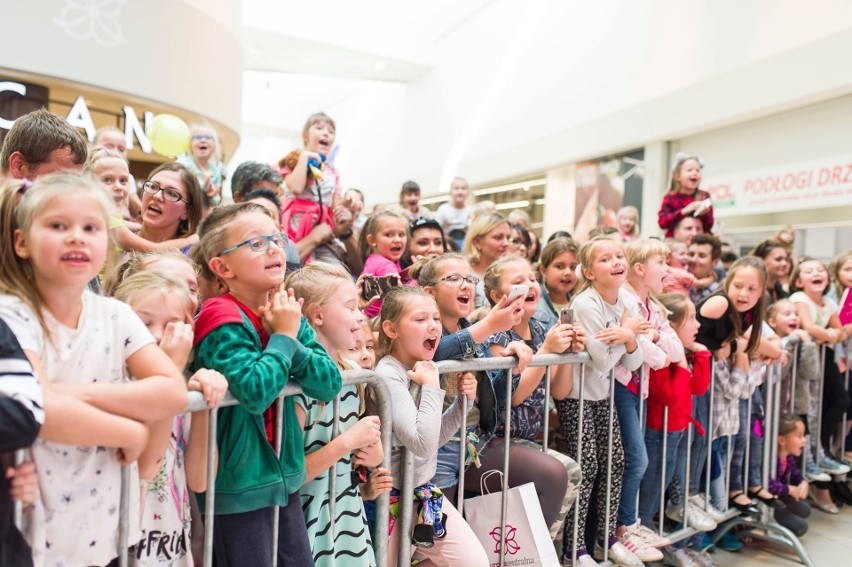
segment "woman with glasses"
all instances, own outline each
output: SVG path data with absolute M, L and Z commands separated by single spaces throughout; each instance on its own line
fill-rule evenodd
M 167 163 L 159 166 L 151 174 L 148 180 L 143 182 L 142 208 L 142 227 L 137 235 L 154 243 L 194 235 L 202 218 L 202 191 L 197 179 L 186 167 L 178 163 Z M 190 246 L 186 246 L 181 252 L 188 253 Z

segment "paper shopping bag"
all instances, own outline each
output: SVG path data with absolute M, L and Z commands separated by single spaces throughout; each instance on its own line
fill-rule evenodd
M 533 483 L 528 483 L 508 490 L 506 533 L 504 537 L 501 533 L 501 493 L 484 494 L 464 501 L 464 513 L 471 528 L 476 535 L 486 552 L 492 565 L 499 565 L 500 545 L 505 545 L 505 566 L 529 566 L 559 567 L 559 561 L 540 507 L 538 496 Z

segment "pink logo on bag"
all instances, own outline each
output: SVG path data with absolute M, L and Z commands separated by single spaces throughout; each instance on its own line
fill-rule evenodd
M 506 553 L 509 555 L 513 555 L 520 551 L 520 546 L 515 542 L 516 528 L 508 524 L 506 525 L 507 533 L 505 540 L 506 546 Z M 499 555 L 500 551 L 501 537 L 501 530 L 500 526 L 496 526 L 489 533 L 496 543 L 493 553 Z

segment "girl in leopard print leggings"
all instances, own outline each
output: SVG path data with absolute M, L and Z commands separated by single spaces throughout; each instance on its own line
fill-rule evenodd
M 588 511 L 593 489 L 597 485 L 598 525 L 595 555 L 602 556 L 604 546 L 608 547 L 610 559 L 620 565 L 641 566 L 642 562 L 616 538 L 616 525 L 624 465 L 624 454 L 618 420 L 610 407 L 610 392 L 614 372 L 627 372 L 639 369 L 644 359 L 636 334 L 645 331 L 648 324 L 640 320 L 631 310 L 626 291 L 620 289 L 627 275 L 627 264 L 621 242 L 609 237 L 596 237 L 582 246 L 578 254 L 585 280 L 572 303 L 576 324 L 588 332 L 586 349 L 593 361 L 586 366 L 582 403 L 579 398 L 580 368 L 576 366 L 571 387 L 568 391 L 552 390 L 559 416 L 561 430 L 566 439 L 575 439 L 578 432 L 582 437 L 582 455 L 577 454 L 576 442 L 568 443 L 569 455 L 580 463 L 582 474 L 578 504 L 578 517 L 576 550 L 566 537 L 565 557 L 571 559 L 576 551 L 578 565 L 595 564 L 589 555 L 591 542 L 585 536 Z M 611 492 L 608 499 L 606 492 L 608 467 L 610 467 Z M 612 420 L 612 447 L 608 444 L 610 420 Z M 583 420 L 580 424 L 580 403 L 583 407 Z M 569 520 L 573 526 L 573 516 L 569 514 Z

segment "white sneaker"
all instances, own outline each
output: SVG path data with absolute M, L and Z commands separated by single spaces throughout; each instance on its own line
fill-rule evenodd
M 665 565 L 676 567 L 701 567 L 685 549 L 672 550 L 669 548 L 665 550 Z
M 621 542 L 617 542 L 609 547 L 608 559 L 615 564 L 625 567 L 644 567 L 643 562 L 626 547 Z M 595 545 L 595 559 L 602 560 L 604 555 L 603 548 L 599 545 Z
M 699 551 L 687 548 L 686 551 L 697 564 L 701 567 L 718 567 L 710 555 L 706 550 Z
M 694 505 L 702 511 L 714 521 L 718 523 L 725 520 L 725 513 L 714 506 L 711 502 L 708 507 L 705 497 L 703 493 L 692 495 L 689 499 L 690 503 Z
M 569 553 L 569 555 L 564 556 L 561 564 L 564 567 L 594 567 L 599 565 L 592 557 L 591 555 L 587 554 L 582 555 L 578 556 L 576 563 L 572 563 L 572 557 Z
M 645 541 L 635 528 L 634 529 L 625 531 L 619 537 L 619 541 L 642 562 L 654 562 L 663 560 L 663 554 L 657 548 L 652 546 Z
M 657 532 L 645 526 L 640 523 L 635 530 L 639 535 L 647 544 L 657 548 L 662 548 L 673 544 L 670 539 L 664 536 L 662 536 Z
M 717 522 L 704 513 L 704 511 L 689 503 L 687 507 L 688 525 L 699 531 L 705 532 L 714 530 L 717 526 Z M 670 502 L 666 508 L 665 515 L 672 520 L 676 522 L 683 523 L 683 505 L 674 505 Z

